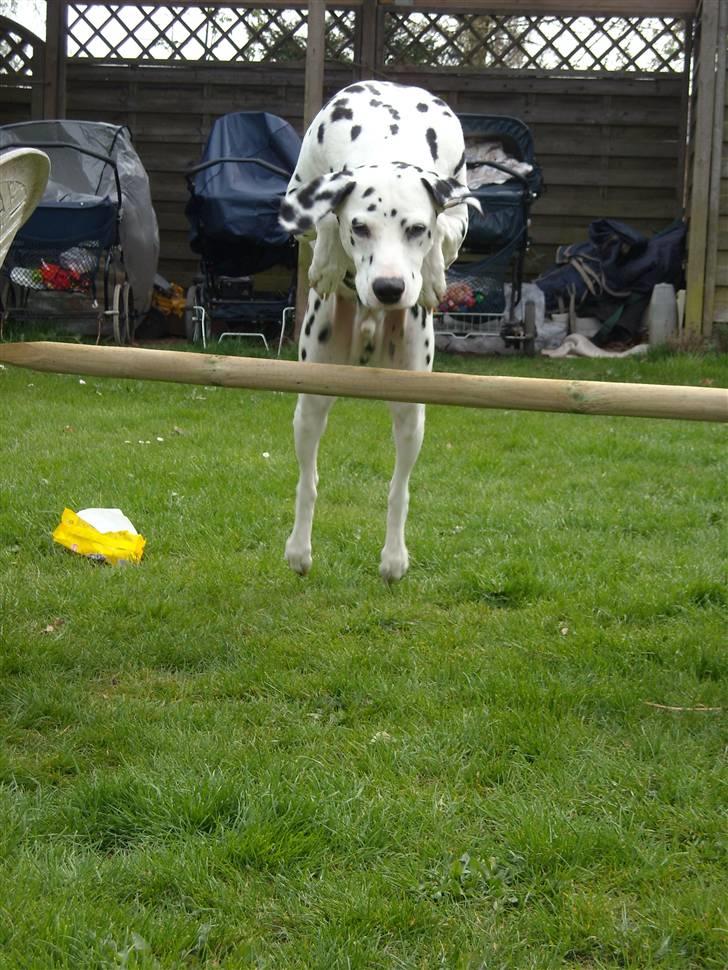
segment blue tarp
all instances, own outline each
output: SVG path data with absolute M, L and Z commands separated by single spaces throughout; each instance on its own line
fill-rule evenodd
M 220 162 L 198 172 L 189 178 L 191 197 L 185 209 L 190 225 L 190 244 L 194 251 L 206 253 L 222 244 L 235 244 L 238 249 L 250 244 L 252 261 L 257 264 L 249 272 L 259 269 L 261 260 L 270 264 L 276 261 L 274 252 L 263 253 L 263 249 L 291 246 L 289 235 L 278 223 L 279 206 L 300 153 L 301 138 L 285 120 L 265 112 L 239 112 L 223 116 L 214 123 L 206 144 L 200 164 L 216 161 Z M 261 165 L 260 160 L 281 169 L 281 174 Z M 244 158 L 258 160 L 249 162 L 219 160 Z

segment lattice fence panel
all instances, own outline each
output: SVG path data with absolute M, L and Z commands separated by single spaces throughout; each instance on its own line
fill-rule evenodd
M 472 14 L 406 13 L 388 11 L 385 15 L 385 65 L 401 64 L 410 66 L 524 70 L 556 72 L 596 72 L 680 73 L 684 70 L 686 45 L 684 20 L 674 18 L 561 17 L 505 16 Z
M 0 18 L 0 75 L 8 75 L 14 78 L 31 78 L 33 73 L 34 39 L 3 18 Z
M 68 9 L 68 57 L 82 59 L 136 61 L 184 61 L 268 63 L 299 62 L 305 58 L 307 35 L 306 10 L 273 8 L 239 8 L 232 6 L 130 5 L 70 3 Z M 353 62 L 356 16 L 353 10 L 329 9 L 326 14 L 326 57 L 330 60 L 348 63 Z

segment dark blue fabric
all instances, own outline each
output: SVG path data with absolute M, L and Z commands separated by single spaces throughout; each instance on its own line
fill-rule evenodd
M 283 176 L 255 163 L 220 163 L 197 173 L 191 180 L 191 197 L 185 210 L 190 224 L 190 242 L 194 251 L 204 252 L 206 246 L 225 243 L 251 244 L 256 251 L 263 247 L 290 247 L 289 234 L 278 223 L 279 206 L 300 153 L 301 139 L 292 127 L 283 119 L 265 112 L 240 112 L 223 116 L 213 124 L 200 163 L 225 158 L 256 158 L 280 167 L 288 174 Z
M 515 178 L 501 184 L 485 185 L 473 190 L 472 194 L 480 201 L 483 211 L 482 215 L 473 208 L 469 209 L 469 226 L 465 241 L 466 248 L 476 251 L 484 251 L 504 245 L 522 234 L 526 226 L 527 209 L 532 197 L 542 193 L 542 171 L 535 161 L 533 139 L 529 128 L 519 119 L 508 116 L 468 114 L 458 114 L 466 141 L 499 141 L 507 154 L 532 166 L 532 171 L 527 177 L 527 185 Z
M 69 248 L 75 245 L 94 242 L 101 248 L 106 248 L 115 243 L 117 224 L 117 205 L 107 198 L 98 200 L 97 204 L 81 205 L 73 202 L 41 203 L 18 232 L 16 239 L 18 245 L 41 250 L 45 248 Z
M 560 302 L 567 305 L 573 292 L 577 306 L 590 297 L 601 297 L 603 293 L 649 294 L 657 283 L 672 283 L 677 290 L 682 285 L 686 229 L 682 221 L 675 222 L 659 233 L 649 238 L 627 225 L 616 220 L 601 219 L 590 223 L 587 242 L 558 248 L 555 266 L 535 281 L 546 295 L 546 310 L 554 310 Z M 581 263 L 598 275 L 605 287 L 603 292 L 592 293 L 574 263 Z

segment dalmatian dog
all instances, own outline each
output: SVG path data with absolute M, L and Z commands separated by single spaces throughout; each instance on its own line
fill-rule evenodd
M 345 87 L 320 111 L 305 134 L 298 162 L 279 212 L 282 226 L 314 247 L 309 275 L 311 287 L 299 342 L 299 360 L 429 371 L 433 366 L 434 340 L 432 312 L 445 294 L 445 269 L 455 259 L 468 227 L 467 204 L 479 205 L 467 192 L 463 133 L 459 121 L 445 102 L 422 89 L 386 82 L 366 81 Z M 311 534 L 318 482 L 317 453 L 334 398 L 300 394 L 294 415 L 294 439 L 300 474 L 296 494 L 295 522 L 284 551 L 291 569 L 305 575 L 312 566 Z M 396 455 L 394 473 L 390 484 L 385 539 L 379 571 L 385 581 L 401 580 L 410 565 L 404 534 L 409 502 L 409 480 L 424 438 L 425 405 L 391 402 Z

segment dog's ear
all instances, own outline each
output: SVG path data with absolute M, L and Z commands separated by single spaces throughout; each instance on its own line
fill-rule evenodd
M 459 204 L 466 203 L 482 214 L 482 208 L 478 199 L 471 193 L 469 189 L 453 178 L 442 179 L 433 174 L 431 177 L 422 177 L 421 181 L 433 200 L 436 209 L 440 212 Z
M 354 189 L 357 182 L 351 178 L 351 171 L 344 171 L 318 177 L 307 184 L 288 192 L 280 207 L 279 220 L 283 227 L 294 235 L 302 235 L 309 232 L 329 213 L 336 210 Z

